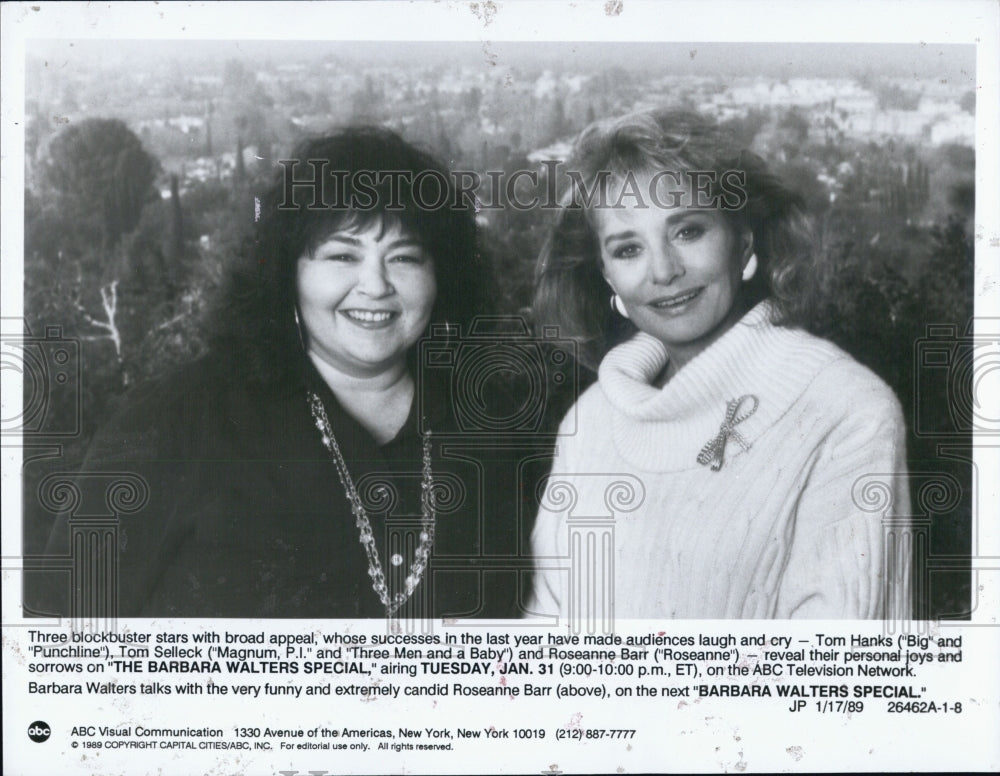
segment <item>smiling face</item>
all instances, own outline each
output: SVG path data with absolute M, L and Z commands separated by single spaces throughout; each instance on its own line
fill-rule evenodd
M 690 192 L 675 203 L 664 190 L 659 197 L 659 202 L 677 206 L 660 207 L 650 204 L 646 207 L 602 208 L 593 213 L 600 249 L 603 275 L 615 293 L 619 295 L 632 322 L 641 330 L 659 339 L 667 348 L 674 369 L 678 368 L 700 352 L 737 321 L 744 311 L 740 294 L 742 270 L 752 253 L 752 235 L 748 229 L 740 230 L 718 209 L 689 208 Z M 648 193 L 651 175 L 636 175 L 641 191 Z
M 358 377 L 374 376 L 404 366 L 407 351 L 414 345 L 428 325 L 437 291 L 433 258 L 413 235 L 394 224 L 385 226 L 377 221 L 357 228 L 334 231 L 298 259 L 296 285 L 300 318 L 310 356 L 347 375 Z

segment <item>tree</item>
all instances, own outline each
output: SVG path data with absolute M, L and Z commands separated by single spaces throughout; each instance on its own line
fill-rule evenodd
M 474 116 L 477 114 L 481 105 L 483 96 L 482 91 L 478 86 L 474 86 L 462 93 L 462 106 L 469 115 Z
M 973 316 L 974 282 L 975 265 L 973 240 L 966 231 L 962 212 L 951 214 L 945 222 L 934 226 L 930 233 L 931 255 L 919 282 L 919 297 L 925 305 L 924 314 L 934 323 L 951 323 L 962 329 Z
M 44 184 L 54 193 L 58 205 L 66 215 L 97 234 L 103 251 L 110 251 L 138 224 L 145 204 L 157 196 L 152 184 L 159 169 L 159 162 L 145 150 L 139 138 L 120 120 L 94 118 L 81 121 L 66 128 L 52 140 L 42 173 Z
M 233 59 L 224 64 L 221 102 L 218 106 L 218 116 L 214 141 L 219 146 L 232 148 L 236 141 L 236 134 L 241 135 L 245 144 L 262 147 L 272 135 L 271 120 L 274 101 L 258 80 L 257 75 L 240 61 Z
M 555 141 L 561 139 L 570 132 L 568 123 L 566 118 L 564 100 L 560 97 L 556 97 L 553 103 L 551 116 L 549 126 L 549 133 L 550 141 Z
M 138 137 L 119 119 L 88 119 L 70 126 L 52 139 L 42 166 L 40 197 L 26 206 L 26 256 L 32 257 L 33 273 L 46 267 L 63 279 L 58 288 L 48 289 L 26 285 L 26 293 L 38 293 L 61 305 L 60 321 L 67 324 L 71 318 L 83 341 L 101 341 L 113 346 L 113 367 L 122 386 L 129 383 L 126 349 L 145 322 L 139 321 L 155 308 L 168 284 L 162 279 L 136 291 L 128 288 L 130 277 L 141 267 L 146 246 L 135 241 L 144 213 L 158 209 L 146 206 L 160 201 L 153 184 L 160 166 L 158 160 L 146 151 Z M 51 220 L 55 231 L 51 239 L 41 237 L 33 225 Z

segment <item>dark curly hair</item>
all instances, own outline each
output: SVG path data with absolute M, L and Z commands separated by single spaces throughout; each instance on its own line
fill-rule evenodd
M 295 318 L 297 261 L 303 255 L 316 247 L 330 232 L 380 223 L 383 228 L 395 223 L 417 236 L 434 259 L 437 293 L 430 324 L 447 323 L 466 327 L 476 313 L 486 312 L 487 268 L 477 248 L 475 217 L 471 204 L 458 199 L 448 170 L 432 156 L 411 145 L 394 132 L 380 127 L 348 127 L 301 143 L 288 161 L 283 159 L 268 188 L 256 197 L 254 234 L 229 268 L 214 315 L 209 344 L 214 351 L 232 356 L 240 372 L 238 379 L 270 384 L 294 379 L 302 363 L 303 351 Z M 300 185 L 302 180 L 312 181 L 315 169 L 322 186 Z
M 630 173 L 668 171 L 683 173 L 696 170 L 716 173 L 712 195 L 722 192 L 719 181 L 736 175 L 746 196 L 738 207 L 723 210 L 738 230 L 749 226 L 761 270 L 744 289 L 750 304 L 768 297 L 773 301 L 775 324 L 802 325 L 813 302 L 810 265 L 815 251 L 812 224 L 805 211 L 803 200 L 771 173 L 762 158 L 736 144 L 712 119 L 693 112 L 659 109 L 596 122 L 582 130 L 566 166 L 589 190 L 605 176 L 624 176 Z M 613 314 L 609 302 L 613 293 L 603 277 L 592 207 L 586 206 L 580 185 L 568 189 L 537 263 L 533 315 L 538 326 L 559 326 L 561 336 L 575 341 L 580 362 L 594 371 L 607 351 L 636 332 L 633 322 Z

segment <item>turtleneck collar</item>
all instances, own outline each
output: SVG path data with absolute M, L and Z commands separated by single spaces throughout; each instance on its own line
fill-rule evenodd
M 698 468 L 697 457 L 701 448 L 718 433 L 730 402 L 748 394 L 759 399 L 756 411 L 737 426 L 740 433 L 750 444 L 785 413 L 823 366 L 844 354 L 838 349 L 799 330 L 780 327 L 772 323 L 772 305 L 766 301 L 753 308 L 720 337 L 680 369 L 661 389 L 652 383 L 665 367 L 669 358 L 663 343 L 642 331 L 609 352 L 599 366 L 599 385 L 614 409 L 613 434 L 620 456 L 640 470 L 665 471 Z M 743 451 L 733 443 L 726 448 L 726 460 Z

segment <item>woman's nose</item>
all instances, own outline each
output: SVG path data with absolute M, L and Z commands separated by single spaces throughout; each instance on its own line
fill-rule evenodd
M 654 284 L 668 285 L 684 274 L 684 268 L 679 256 L 673 247 L 666 245 L 654 251 L 648 268 L 650 279 Z
M 357 287 L 359 291 L 373 298 L 378 298 L 391 294 L 394 290 L 387 273 L 387 269 L 381 258 L 370 258 L 362 262 L 359 268 L 359 273 Z

